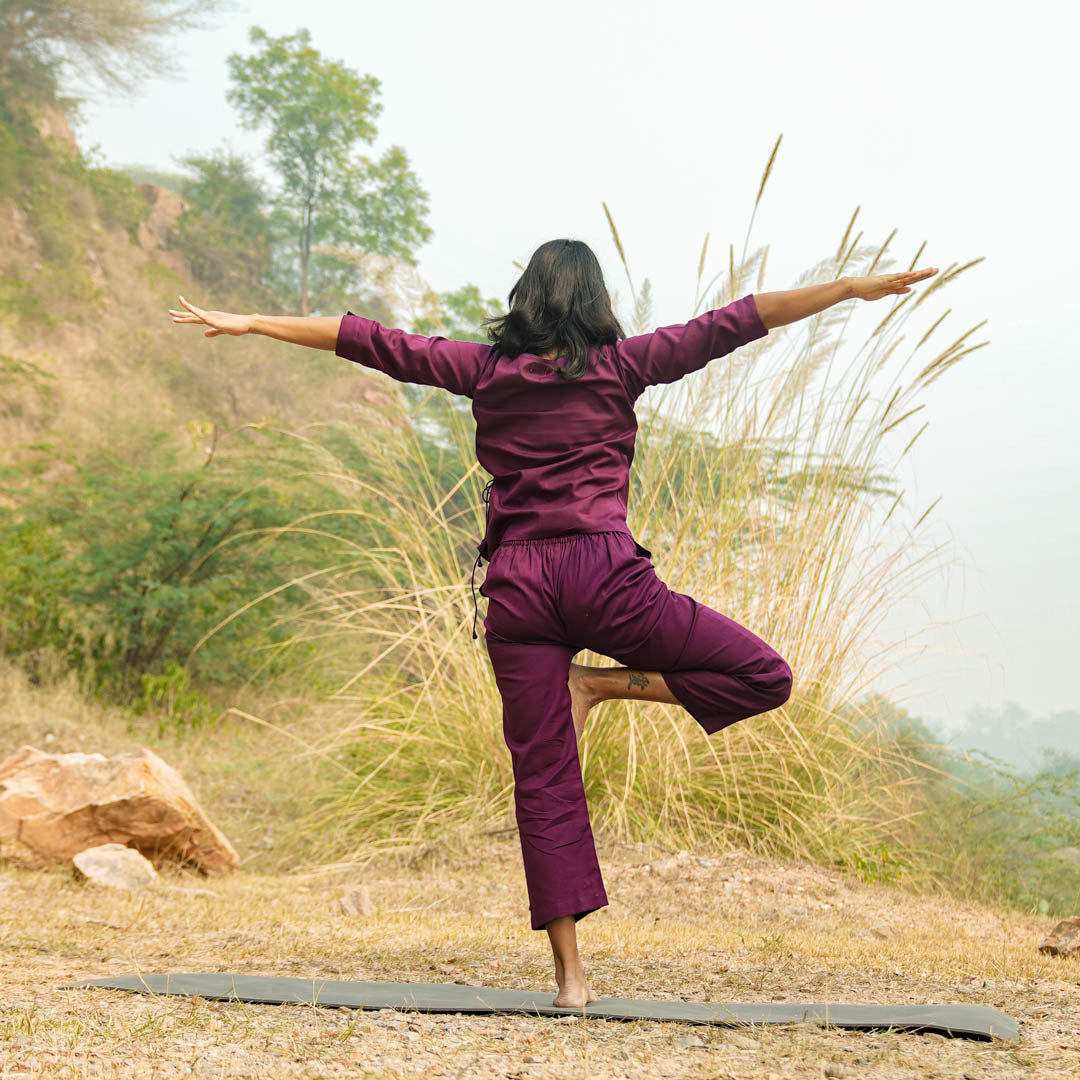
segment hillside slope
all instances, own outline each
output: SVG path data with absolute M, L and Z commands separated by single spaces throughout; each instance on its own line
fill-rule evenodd
M 184 430 L 197 419 L 228 426 L 267 418 L 290 428 L 346 414 L 355 406 L 389 407 L 396 392 L 387 379 L 346 363 L 331 354 L 303 351 L 262 337 L 206 339 L 195 328 L 174 326 L 166 312 L 180 294 L 206 307 L 216 306 L 214 297 L 204 294 L 183 257 L 170 244 L 170 234 L 186 205 L 174 192 L 155 184 L 134 184 L 119 173 L 87 165 L 61 111 L 39 108 L 29 124 L 0 115 L 5 162 L 0 179 L 0 467 L 18 465 L 42 440 L 55 449 L 50 475 L 64 471 L 60 458 L 80 459 L 87 450 L 105 445 L 121 455 L 135 455 L 148 433 L 166 429 L 191 446 Z M 390 314 L 375 301 L 359 298 L 354 309 L 383 318 Z

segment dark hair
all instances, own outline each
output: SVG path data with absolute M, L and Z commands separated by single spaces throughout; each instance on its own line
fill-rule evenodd
M 563 379 L 578 379 L 587 371 L 589 346 L 614 343 L 626 336 L 613 311 L 599 262 L 590 247 L 580 240 L 555 239 L 542 244 L 533 254 L 528 265 L 509 293 L 507 315 L 485 319 L 489 336 L 500 352 L 512 358 L 524 353 L 540 354 L 556 347 L 567 349 L 566 365 L 548 365 Z

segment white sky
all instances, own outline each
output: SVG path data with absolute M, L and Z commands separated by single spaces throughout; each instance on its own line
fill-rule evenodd
M 929 305 L 936 314 L 951 306 L 949 340 L 986 318 L 972 339 L 991 341 L 931 386 L 924 415 L 930 421 L 903 476 L 913 504 L 924 508 L 938 496 L 936 537 L 952 544 L 955 567 L 889 616 L 889 635 L 933 646 L 920 657 L 914 649 L 885 687 L 920 716 L 950 726 L 974 704 L 996 707 L 1011 699 L 1035 715 L 1080 707 L 1072 677 L 1080 649 L 1080 535 L 1077 347 L 1066 333 L 1080 279 L 1074 76 L 1077 6 L 1037 0 L 1011 8 L 962 0 L 875 5 L 862 2 L 721 4 L 679 0 L 551 0 L 541 5 L 478 0 L 464 5 L 404 0 L 385 5 L 238 0 L 213 29 L 192 32 L 173 43 L 181 77 L 145 83 L 136 99 L 93 100 L 77 133 L 84 148 L 97 143 L 104 162 L 174 168 L 177 155 L 228 145 L 254 157 L 263 137 L 243 130 L 225 99 L 228 53 L 249 51 L 247 28 L 256 23 L 275 36 L 307 26 L 319 51 L 383 82 L 377 149 L 401 144 L 431 197 L 433 239 L 421 252 L 420 271 L 441 291 L 472 282 L 502 300 L 534 247 L 555 235 L 586 239 L 598 253 L 612 288 L 627 293 L 600 201 L 610 206 L 637 280 L 653 280 L 658 326 L 688 319 L 704 232 L 717 259 L 731 241 L 740 252 L 762 171 L 778 134 L 784 138 L 750 241 L 771 246 L 764 291 L 791 287 L 798 273 L 834 251 L 856 205 L 866 244 L 900 229 L 891 249 L 899 271 L 925 239 L 924 266 L 987 258 Z

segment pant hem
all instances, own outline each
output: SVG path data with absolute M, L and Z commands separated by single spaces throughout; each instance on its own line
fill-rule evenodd
M 602 891 L 598 894 L 593 893 L 585 897 L 565 902 L 553 903 L 539 909 L 539 914 L 531 913 L 531 924 L 533 930 L 541 930 L 545 928 L 547 923 L 555 919 L 568 915 L 573 915 L 576 922 L 602 907 L 607 906 L 608 900 L 606 892 Z

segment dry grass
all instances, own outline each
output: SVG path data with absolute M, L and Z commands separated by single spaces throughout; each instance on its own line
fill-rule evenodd
M 217 881 L 165 876 L 154 894 L 140 899 L 77 884 L 68 871 L 0 870 L 0 963 L 5 991 L 0 1009 L 0 1075 L 45 1076 L 536 1077 L 662 1077 L 743 1078 L 840 1076 L 976 1078 L 1063 1077 L 1080 1071 L 1080 959 L 1052 959 L 1035 951 L 1047 920 L 910 896 L 816 868 L 733 852 L 713 860 L 690 859 L 674 876 L 651 873 L 644 849 L 601 849 L 612 904 L 579 924 L 586 969 L 599 994 L 721 1001 L 829 1000 L 868 1003 L 972 1003 L 999 1007 L 1022 1022 L 1019 1044 L 899 1034 L 826 1031 L 810 1026 L 732 1030 L 667 1023 L 328 1010 L 224 1003 L 59 988 L 71 980 L 140 971 L 223 971 L 356 980 L 450 982 L 556 992 L 547 937 L 529 929 L 516 839 L 457 853 L 417 852 L 411 860 L 385 856 L 361 877 L 312 878 L 239 875 Z M 368 885 L 377 910 L 369 917 L 345 918 L 336 907 L 341 892 L 362 880 Z M 679 1046 L 676 1039 L 701 1038 L 703 1046 Z
M 218 1003 L 59 988 L 72 980 L 139 971 L 219 971 L 382 981 L 449 981 L 556 992 L 547 937 L 530 929 L 517 837 L 458 837 L 456 843 L 416 842 L 393 854 L 368 849 L 362 866 L 280 876 L 251 872 L 275 864 L 292 837 L 290 818 L 315 783 L 307 763 L 288 754 L 294 736 L 314 736 L 331 718 L 279 706 L 281 730 L 234 723 L 185 739 L 132 732 L 123 714 L 88 705 L 65 684 L 32 688 L 15 668 L 0 665 L 0 697 L 7 753 L 23 741 L 56 750 L 117 751 L 148 744 L 184 773 L 210 814 L 237 844 L 248 868 L 220 881 L 166 873 L 153 893 L 141 899 L 77 883 L 67 867 L 36 871 L 0 858 L 0 1076 L 383 1076 L 787 1078 L 841 1076 L 1005 1078 L 1066 1076 L 1080 1067 L 1080 959 L 1053 960 L 1036 952 L 1051 920 L 864 884 L 833 870 L 734 851 L 693 857 L 666 874 L 650 869 L 659 850 L 601 842 L 599 847 L 611 904 L 578 925 L 590 981 L 601 994 L 723 1001 L 831 1000 L 870 1003 L 968 1002 L 999 1007 L 1022 1022 L 1019 1045 L 882 1033 L 840 1033 L 807 1026 L 730 1031 L 665 1023 L 322 1010 Z M 367 918 L 345 918 L 336 906 L 339 895 L 356 884 L 367 884 L 377 910 Z M 680 1046 L 676 1040 L 697 1037 L 704 1046 Z
M 459 838 L 457 844 L 416 843 L 393 854 L 368 850 L 362 867 L 278 876 L 252 872 L 280 861 L 280 846 L 292 840 L 291 814 L 308 797 L 313 779 L 305 762 L 287 754 L 294 736 L 313 736 L 333 719 L 279 705 L 281 730 L 231 723 L 186 740 L 131 731 L 123 714 L 86 704 L 66 685 L 32 688 L 15 668 L 0 666 L 0 705 L 7 753 L 23 741 L 56 750 L 117 751 L 148 744 L 184 773 L 210 814 L 239 846 L 247 868 L 221 881 L 166 873 L 153 893 L 141 899 L 78 884 L 67 867 L 34 871 L 0 858 L 0 1077 L 182 1076 L 567 1077 L 811 1078 L 824 1073 L 869 1078 L 971 1077 L 980 1080 L 1067 1076 L 1080 1067 L 1080 960 L 1044 958 L 1036 951 L 1050 920 L 867 885 L 833 870 L 734 851 L 693 857 L 667 874 L 652 872 L 655 848 L 599 843 L 611 904 L 579 924 L 582 953 L 599 994 L 723 1001 L 829 1000 L 874 1003 L 968 1002 L 999 1007 L 1022 1022 L 1019 1045 L 882 1033 L 843 1033 L 806 1026 L 741 1031 L 649 1022 L 343 1011 L 230 1004 L 59 988 L 72 980 L 139 971 L 214 971 L 380 981 L 446 981 L 556 992 L 547 937 L 528 928 L 527 899 L 516 836 Z M 367 918 L 345 918 L 336 906 L 339 895 L 356 884 L 367 884 L 377 910 Z M 697 1037 L 704 1046 L 680 1046 L 676 1040 Z

